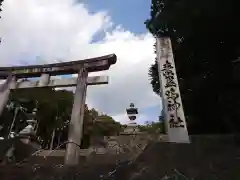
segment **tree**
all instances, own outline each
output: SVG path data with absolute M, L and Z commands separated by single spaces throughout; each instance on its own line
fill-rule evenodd
M 138 125 L 139 130 L 142 132 L 146 132 L 151 134 L 154 133 L 152 134 L 157 133 L 165 133 L 165 128 L 164 121 L 161 120 L 160 122 L 160 120 L 156 122 L 152 121 L 151 122 L 147 121 L 146 120 L 145 125 Z
M 14 126 L 13 131 L 19 132 L 23 128 L 28 124 L 24 121 L 28 119 L 28 114 L 31 113 L 34 108 L 36 108 L 36 103 L 37 101 L 37 119 L 39 123 L 38 125 L 37 134 L 43 141 L 43 148 L 55 148 L 66 141 L 68 136 L 68 125 L 71 118 L 71 114 L 73 101 L 73 92 L 64 90 L 56 91 L 53 89 L 47 88 L 39 89 L 35 88 L 37 89 L 25 90 L 25 89 L 14 91 L 11 94 L 9 104 L 13 102 L 20 105 L 26 109 L 26 111 L 22 111 L 18 113 Z M 91 136 L 96 135 L 105 136 L 117 134 L 121 131 L 121 127 L 120 123 L 116 122 L 113 118 L 105 114 L 100 114 L 97 110 L 93 109 L 89 109 L 87 105 L 85 105 L 84 120 L 83 129 L 82 148 L 87 148 L 89 145 Z M 1 117 L 0 125 L 4 128 L 0 130 L 1 136 L 6 136 L 9 132 L 9 128 L 12 122 L 13 117 L 14 113 L 14 109 L 9 109 L 5 108 Z M 62 148 L 66 148 L 63 145 Z
M 237 7 L 239 7 L 239 1 L 235 0 L 224 1 L 222 0 L 180 0 L 176 1 L 172 0 L 152 0 L 151 14 L 151 18 L 146 21 L 146 26 L 154 36 L 168 36 L 171 38 L 179 84 L 186 117 L 190 133 L 219 133 L 240 132 L 240 121 L 236 120 L 239 116 L 240 100 L 239 90 L 240 86 L 239 72 L 240 66 L 236 61 L 239 56 L 240 51 L 239 39 L 240 41 L 239 29 L 240 31 L 239 21 L 240 13 Z M 154 92 L 159 93 L 159 82 L 156 62 L 149 68 L 149 73 Z

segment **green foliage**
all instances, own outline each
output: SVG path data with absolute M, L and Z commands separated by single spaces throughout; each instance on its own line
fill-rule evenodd
M 36 106 L 36 100 L 37 102 L 37 119 L 39 123 L 37 131 L 37 135 L 43 140 L 43 147 L 48 148 L 50 147 L 53 131 L 55 131 L 55 135 L 53 138 L 53 148 L 67 140 L 68 130 L 68 125 L 71 118 L 71 114 L 73 101 L 73 92 L 64 90 L 57 91 L 47 88 L 39 89 L 35 89 L 27 90 L 18 90 L 11 93 L 11 98 L 10 102 L 16 102 L 28 110 L 25 112 L 20 112 L 17 117 L 13 130 L 18 132 L 19 130 L 23 128 L 27 125 L 25 120 L 27 120 L 29 115 Z M 120 123 L 116 122 L 113 118 L 109 116 L 104 114 L 100 114 L 97 110 L 93 109 L 89 109 L 87 105 L 85 105 L 84 119 L 83 130 L 83 141 L 82 143 L 84 147 L 88 147 L 90 139 L 92 135 L 99 135 L 104 136 L 118 134 L 122 130 Z M 1 136 L 9 134 L 10 123 L 11 125 L 14 113 L 14 109 L 10 110 L 5 109 L 3 114 L 0 118 L 1 118 L 0 124 L 4 127 L 0 132 Z
M 239 23 L 240 13 L 238 9 L 240 2 L 236 0 L 223 1 L 223 0 L 168 0 L 152 0 L 151 15 L 150 19 L 146 21 L 146 26 L 153 35 L 158 36 L 168 36 L 171 38 L 180 89 L 188 125 L 190 133 L 219 133 L 240 132 L 240 121 L 237 120 L 239 116 L 240 100 L 239 92 L 240 88 L 239 84 L 240 80 L 239 67 L 239 63 L 233 62 L 240 57 L 239 35 L 240 29 Z M 157 66 L 155 62 L 150 68 L 149 73 L 154 92 L 159 93 L 159 81 L 157 77 Z
M 138 127 L 141 132 L 147 132 L 151 134 L 152 133 L 163 133 L 164 135 L 165 131 L 165 126 L 164 121 L 160 121 L 156 122 L 146 122 L 145 125 L 139 125 Z

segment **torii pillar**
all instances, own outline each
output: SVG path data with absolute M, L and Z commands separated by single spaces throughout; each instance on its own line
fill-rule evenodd
M 84 112 L 86 96 L 87 84 L 87 79 L 88 73 L 85 68 L 81 68 L 79 71 L 78 76 L 77 83 L 72 111 L 71 120 L 69 126 L 68 142 L 65 157 L 65 164 L 74 165 L 78 164 L 79 158 L 79 147 L 76 147 L 81 145 L 81 141 L 83 132 L 82 133 L 83 125 Z
M 0 67 L 0 79 L 8 79 L 4 84 L 0 85 L 0 116 L 8 100 L 11 90 L 25 88 L 58 87 L 65 87 L 76 86 L 76 88 L 73 105 L 71 119 L 69 127 L 69 131 L 67 147 L 65 157 L 65 165 L 77 165 L 79 160 L 79 148 L 81 144 L 83 123 L 84 112 L 86 96 L 87 85 L 108 84 L 108 77 L 104 76 L 100 76 L 88 77 L 88 72 L 94 72 L 99 71 L 108 70 L 112 64 L 115 64 L 117 58 L 115 54 L 112 54 L 104 56 L 88 59 L 75 61 L 60 63 L 40 65 L 26 66 L 4 67 Z M 78 73 L 78 78 L 61 79 L 51 80 L 49 76 L 53 75 L 76 74 L 74 73 Z M 30 77 L 40 77 L 40 81 L 16 81 L 19 79 L 29 78 Z

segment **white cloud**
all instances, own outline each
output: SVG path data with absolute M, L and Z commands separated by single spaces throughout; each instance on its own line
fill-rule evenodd
M 86 6 L 82 4 L 77 4 L 72 0 L 23 0 L 19 1 L 13 0 L 8 0 L 3 3 L 2 19 L 0 25 L 0 34 L 2 41 L 0 48 L 1 65 L 9 65 L 25 63 L 30 64 L 53 62 L 59 59 L 66 61 L 93 57 L 113 53 L 117 55 L 118 59 L 117 63 L 107 72 L 93 73 L 91 74 L 108 74 L 110 77 L 109 85 L 93 86 L 88 87 L 87 103 L 91 106 L 101 111 L 117 117 L 121 116 L 120 121 L 126 121 L 127 117 L 123 116 L 126 107 L 133 101 L 139 109 L 155 105 L 160 104 L 160 98 L 153 93 L 148 78 L 148 71 L 149 65 L 153 63 L 154 57 L 153 47 L 154 39 L 149 33 L 137 35 L 119 26 L 115 29 L 111 28 L 113 22 L 107 12 L 102 12 L 90 14 Z M 100 41 L 95 43 L 91 43 L 93 36 L 100 32 L 105 32 L 105 37 Z M 147 119 L 147 114 L 143 114 L 142 117 Z

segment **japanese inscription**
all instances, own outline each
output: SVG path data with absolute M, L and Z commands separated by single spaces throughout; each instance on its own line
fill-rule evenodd
M 174 68 L 171 63 L 167 60 L 165 64 L 163 66 L 163 71 L 162 69 L 163 73 L 164 78 L 165 76 L 166 82 L 165 88 L 174 87 L 176 87 L 176 84 L 174 80 L 174 75 L 173 68 Z
M 42 73 L 46 72 L 50 72 L 63 70 L 68 69 L 75 69 L 79 67 L 74 66 L 76 67 L 72 66 L 67 66 L 65 67 L 51 67 L 35 68 L 30 68 L 18 69 L 13 71 L 14 74 L 20 74 L 35 73 L 42 72 Z
M 162 69 L 161 69 L 163 77 L 164 77 L 165 81 L 164 87 L 166 88 L 165 94 L 167 105 L 167 109 L 169 116 L 169 127 L 172 128 L 184 128 L 184 121 L 178 115 L 178 111 L 181 106 L 180 102 L 179 101 L 180 96 L 179 93 L 176 92 L 177 84 L 175 78 L 174 67 L 171 61 L 169 61 L 169 52 L 170 46 L 167 39 L 163 39 L 165 40 L 161 41 L 161 48 L 162 46 L 161 53 L 161 58 L 165 60 L 165 62 L 162 66 Z
M 178 127 L 184 128 L 184 125 L 182 124 L 183 122 L 183 120 L 179 117 L 176 118 L 176 116 L 175 118 L 173 114 L 170 114 L 170 118 L 169 122 L 170 128 L 180 128 Z
M 180 103 L 176 100 L 179 98 L 179 94 L 175 92 L 175 89 L 173 88 L 169 88 L 171 89 L 167 90 L 165 94 L 167 98 L 168 104 L 168 111 L 174 111 L 178 110 L 179 106 L 180 108 Z

